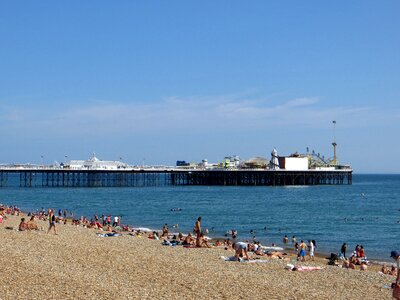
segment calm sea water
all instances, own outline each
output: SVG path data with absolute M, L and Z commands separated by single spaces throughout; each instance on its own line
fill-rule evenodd
M 342 243 L 346 242 L 349 249 L 353 249 L 357 243 L 363 245 L 369 259 L 378 259 L 389 260 L 390 250 L 400 249 L 400 175 L 353 175 L 353 185 L 331 186 L 259 187 L 156 187 L 130 188 L 20 188 L 14 187 L 0 188 L 0 202 L 17 205 L 25 210 L 34 210 L 42 208 L 68 209 L 74 211 L 75 216 L 84 215 L 88 217 L 98 214 L 122 215 L 122 223 L 131 225 L 159 229 L 167 222 L 172 230 L 172 224 L 179 224 L 179 231 L 186 232 L 191 231 L 198 216 L 203 218 L 202 227 L 210 229 L 210 236 L 223 237 L 227 230 L 238 229 L 239 239 L 252 239 L 251 230 L 255 231 L 256 238 L 262 242 L 282 245 L 282 238 L 286 233 L 289 237 L 296 235 L 297 239 L 316 239 L 318 251 L 327 253 L 339 251 Z M 171 211 L 171 208 L 181 208 L 181 211 Z

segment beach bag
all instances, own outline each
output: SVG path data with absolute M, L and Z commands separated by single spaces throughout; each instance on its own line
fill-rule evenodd
M 396 284 L 395 283 L 393 290 L 393 295 L 392 293 L 393 298 L 398 299 L 400 299 L 400 285 Z

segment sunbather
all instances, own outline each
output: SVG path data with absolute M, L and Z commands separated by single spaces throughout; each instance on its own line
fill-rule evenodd
M 183 242 L 183 245 L 188 246 L 193 245 L 195 240 L 192 236 L 190 232 L 185 238 Z
M 24 231 L 28 230 L 28 225 L 26 221 L 25 222 L 25 218 L 21 218 L 21 221 L 19 225 L 19 231 Z
M 27 224 L 27 229 L 32 230 L 38 230 L 38 226 L 36 222 L 35 221 L 35 216 L 32 215 L 29 222 Z

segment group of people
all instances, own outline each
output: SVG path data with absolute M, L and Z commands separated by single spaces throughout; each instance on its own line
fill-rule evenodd
M 361 259 L 365 259 L 366 261 L 366 257 L 364 247 L 361 245 L 357 244 L 351 256 L 351 257 L 355 257 Z M 346 259 L 347 245 L 346 243 L 343 243 L 341 247 L 341 256 Z
M 57 216 L 53 209 L 43 210 L 28 214 L 29 221 L 26 220 L 25 215 L 18 207 L 0 205 L 0 223 L 7 219 L 7 215 L 23 216 L 17 229 L 21 231 L 40 230 L 36 220 L 45 220 L 49 222 L 48 234 L 52 230 L 57 234 L 56 223 L 67 224 L 67 211 L 59 210 Z M 285 259 L 286 254 L 279 251 L 267 251 L 263 250 L 261 244 L 255 241 L 251 242 L 248 241 L 244 242 L 237 241 L 237 232 L 232 230 L 232 240 L 228 238 L 222 241 L 216 239 L 214 246 L 234 250 L 234 258 L 249 260 L 253 257 L 251 254 L 258 256 L 267 256 L 271 258 L 281 259 Z M 189 232 L 187 235 L 179 234 L 170 234 L 167 223 L 164 225 L 161 233 L 155 231 L 147 236 L 156 239 L 164 238 L 173 243 L 189 247 L 205 247 L 210 248 L 212 245 L 205 235 L 206 231 L 202 229 L 202 218 L 198 216 L 193 229 L 193 233 Z M 127 226 L 121 225 L 121 216 L 116 216 L 112 219 L 110 215 L 103 215 L 99 217 L 95 214 L 91 220 L 84 217 L 74 220 L 72 212 L 68 212 L 71 218 L 71 224 L 76 225 L 81 225 L 88 228 L 102 229 L 106 226 L 105 230 L 110 231 L 120 230 L 125 231 L 134 232 L 133 228 Z M 346 243 L 343 243 L 341 250 L 341 255 L 344 261 L 342 267 L 346 268 L 355 269 L 358 264 L 361 270 L 367 271 L 367 262 L 364 248 L 361 244 L 356 246 L 350 257 L 345 256 L 348 249 Z M 299 244 L 293 235 L 292 242 L 296 251 L 298 260 L 304 262 L 306 259 L 307 250 L 311 260 L 314 260 L 314 254 L 316 246 L 315 240 L 309 240 L 307 244 L 303 239 Z M 400 251 L 392 251 L 391 255 L 395 260 L 397 264 L 397 269 L 394 265 L 389 269 L 386 265 L 382 266 L 381 273 L 396 276 L 396 282 L 394 286 L 400 298 Z M 288 243 L 289 239 L 286 235 L 283 239 L 284 244 Z
M 100 219 L 96 214 L 90 220 L 82 215 L 79 219 L 75 219 L 72 211 L 64 210 L 59 209 L 57 214 L 54 209 L 46 209 L 42 208 L 41 210 L 36 210 L 36 212 L 29 212 L 26 216 L 30 218 L 28 222 L 25 216 L 21 218 L 18 228 L 19 231 L 38 230 L 39 227 L 35 220 L 47 221 L 49 225 L 47 232 L 48 234 L 52 231 L 57 234 L 56 224 L 66 224 L 70 220 L 71 225 L 82 226 L 88 228 L 104 230 L 108 232 L 112 232 L 116 229 L 128 231 L 131 229 L 127 226 L 121 226 L 121 216 L 114 216 L 112 219 L 111 215 L 102 215 Z M 7 206 L 0 204 L 0 225 L 7 217 L 7 215 L 23 216 L 24 214 L 17 206 Z
M 303 239 L 299 244 L 295 235 L 293 235 L 292 238 L 292 244 L 294 245 L 294 249 L 297 255 L 297 260 L 302 262 L 306 261 L 307 250 L 310 260 L 314 261 L 316 245 L 316 241 L 314 240 L 308 240 L 307 244 Z M 285 235 L 283 239 L 283 240 L 284 245 L 289 243 L 289 239 L 287 235 Z
M 18 227 L 19 232 L 20 231 L 35 230 L 39 230 L 39 228 L 36 222 L 35 218 L 36 217 L 32 215 L 29 221 L 26 221 L 24 217 L 21 218 L 20 223 Z

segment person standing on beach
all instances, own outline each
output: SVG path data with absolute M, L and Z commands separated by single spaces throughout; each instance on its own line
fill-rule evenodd
M 203 219 L 200 217 L 202 216 L 198 217 L 197 221 L 196 221 L 194 229 L 194 233 L 196 234 L 196 244 L 200 244 L 201 225 L 201 220 Z
M 299 246 L 300 252 L 301 261 L 304 262 L 305 262 L 305 258 L 307 246 L 302 239 L 301 242 Z
M 400 299 L 400 251 L 391 251 L 391 258 L 393 258 L 395 260 L 397 268 L 397 272 L 396 281 L 393 286 L 393 298 L 397 299 L 398 300 Z
M 341 247 L 341 254 L 343 254 L 343 257 L 346 258 L 347 244 L 345 243 L 343 243 Z
M 356 256 L 356 257 L 360 257 L 359 254 L 360 250 L 360 246 L 358 243 L 355 248 Z
M 310 240 L 309 241 L 309 252 L 310 260 L 314 261 L 314 256 L 315 246 L 314 241 Z
M 47 234 L 49 233 L 52 228 L 54 229 L 54 233 L 57 235 L 56 226 L 55 228 L 56 218 L 54 214 L 54 210 L 50 210 L 49 217 L 49 228 Z

